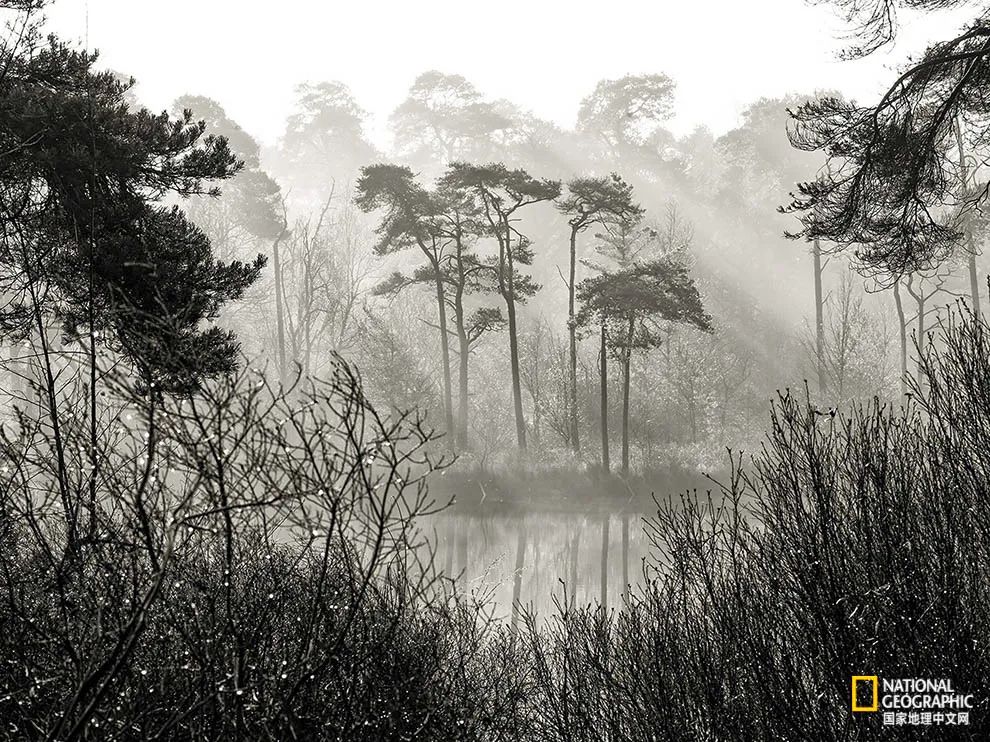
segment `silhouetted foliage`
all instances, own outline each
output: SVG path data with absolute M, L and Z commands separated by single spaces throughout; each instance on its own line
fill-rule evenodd
M 851 24 L 850 35 L 851 46 L 845 51 L 846 58 L 857 58 L 867 56 L 894 40 L 898 27 L 898 10 L 903 9 L 930 11 L 935 11 L 967 5 L 968 0 L 808 0 L 813 4 L 834 6 L 843 13 L 847 22 Z
M 167 391 L 188 393 L 203 379 L 233 369 L 238 347 L 232 334 L 214 326 L 204 331 L 200 325 L 214 318 L 223 304 L 238 297 L 257 277 L 265 261 L 222 263 L 213 257 L 208 239 L 179 211 L 157 203 L 169 193 L 184 196 L 209 192 L 208 181 L 230 177 L 240 166 L 223 137 L 204 136 L 205 124 L 194 122 L 188 113 L 177 119 L 128 109 L 124 100 L 128 87 L 113 74 L 93 72 L 94 57 L 71 49 L 55 39 L 10 52 L 1 85 L 4 103 L 0 115 L 0 144 L 6 153 L 0 166 L 0 204 L 4 217 L 1 259 L 7 273 L 3 288 L 12 299 L 2 316 L 5 333 L 16 339 L 32 335 L 50 318 L 60 322 L 68 337 L 96 336 L 124 355 L 148 383 Z
M 860 106 L 830 95 L 795 108 L 792 141 L 800 149 L 824 151 L 829 163 L 816 180 L 799 184 L 798 194 L 788 209 L 801 213 L 802 237 L 827 240 L 842 248 L 854 246 L 856 259 L 866 273 L 897 277 L 915 271 L 932 270 L 958 250 L 968 228 L 969 215 L 987 198 L 986 184 L 972 183 L 968 176 L 967 151 L 983 149 L 988 144 L 986 92 L 989 78 L 990 27 L 982 17 L 957 37 L 931 46 L 920 60 L 911 62 L 874 106 Z M 865 5 L 867 43 L 876 46 L 892 33 L 894 3 L 885 1 Z M 957 4 L 937 0 L 906 4 L 930 9 Z M 864 10 L 857 2 L 856 13 Z

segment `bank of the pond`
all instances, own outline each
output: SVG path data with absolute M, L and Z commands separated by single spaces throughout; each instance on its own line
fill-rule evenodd
M 455 466 L 433 474 L 429 479 L 430 491 L 438 503 L 450 503 L 449 512 L 482 515 L 503 515 L 541 513 L 568 513 L 594 515 L 604 513 L 652 514 L 656 508 L 656 500 L 665 501 L 686 492 L 696 491 L 701 494 L 718 490 L 713 481 L 724 481 L 723 472 L 703 472 L 672 466 L 634 472 L 624 476 L 592 467 L 521 468 L 494 471 L 471 467 Z

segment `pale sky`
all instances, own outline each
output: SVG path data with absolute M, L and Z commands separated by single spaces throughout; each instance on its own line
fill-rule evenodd
M 419 73 L 431 69 L 464 75 L 490 98 L 505 98 L 563 126 L 573 126 L 579 102 L 600 79 L 663 71 L 677 81 L 676 116 L 669 128 L 681 135 L 704 123 L 718 135 L 734 126 L 744 105 L 760 97 L 831 88 L 863 102 L 872 101 L 908 54 L 922 51 L 927 41 L 948 37 L 967 20 L 966 11 L 904 18 L 908 23 L 896 48 L 859 62 L 839 62 L 841 24 L 829 9 L 807 6 L 803 0 L 610 0 L 601 3 L 584 0 L 282 0 L 276 3 L 247 0 L 59 0 L 48 10 L 49 28 L 65 39 L 85 42 L 88 27 L 88 45 L 101 51 L 102 64 L 138 78 L 137 96 L 154 110 L 166 108 L 184 92 L 214 97 L 248 131 L 267 144 L 278 139 L 292 104 L 294 86 L 301 81 L 338 80 L 349 85 L 360 104 L 372 113 L 368 132 L 377 144 L 386 144 L 385 120 Z

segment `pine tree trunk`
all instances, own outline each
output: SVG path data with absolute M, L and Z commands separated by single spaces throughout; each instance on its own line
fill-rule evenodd
M 526 425 L 523 411 L 521 385 L 515 305 L 514 299 L 510 296 L 506 298 L 508 321 L 508 327 L 510 351 L 510 364 L 514 412 L 516 424 L 517 443 L 520 450 L 525 451 L 527 447 L 526 438 Z
M 514 285 L 514 266 L 511 249 L 509 229 L 506 225 L 506 234 L 504 238 L 504 244 L 501 248 L 500 262 L 502 266 L 502 292 L 507 308 L 510 360 L 510 366 L 513 401 L 517 435 L 517 443 L 520 451 L 526 451 L 526 427 L 523 411 L 518 344 L 518 335 L 515 306 Z
M 602 462 L 602 468 L 605 473 L 610 472 L 609 440 L 608 431 L 608 402 L 607 369 L 607 352 L 606 329 L 603 321 L 601 329 L 600 362 L 600 402 L 601 424 Z
M 824 334 L 822 270 L 821 250 L 819 240 L 815 238 L 812 249 L 814 266 L 815 314 L 816 346 L 816 368 L 818 380 L 818 390 L 820 398 L 824 398 L 826 390 L 824 355 Z
M 445 428 L 449 447 L 454 448 L 452 437 L 454 433 L 452 393 L 452 384 L 450 366 L 450 358 L 445 298 L 443 283 L 439 275 L 439 266 L 434 262 L 434 269 L 436 273 L 435 285 L 438 308 L 439 329 L 441 344 L 441 355 L 444 397 L 443 401 L 444 407 Z
M 631 379 L 631 355 L 632 351 L 631 344 L 633 339 L 634 325 L 634 320 L 630 320 L 628 341 L 623 356 L 623 400 L 622 423 L 622 475 L 627 476 L 629 472 L 629 410 Z
M 470 349 L 465 322 L 465 315 L 461 294 L 457 295 L 455 308 L 456 330 L 458 338 L 459 361 L 458 376 L 457 448 L 465 451 L 468 447 L 468 432 L 469 404 L 468 393 L 469 353 Z
M 907 329 L 906 320 L 900 293 L 900 278 L 893 284 L 893 291 L 898 319 L 900 350 L 899 356 L 900 364 L 900 385 L 902 397 L 907 393 L 907 377 L 908 373 L 907 364 Z
M 304 282 L 306 287 L 304 296 L 306 312 L 300 319 L 303 331 L 303 370 L 305 378 L 311 376 L 311 367 L 313 343 L 313 330 L 311 318 L 313 315 L 313 292 L 312 287 L 313 281 L 309 261 L 307 260 L 304 269 Z
M 282 290 L 282 281 L 279 243 L 280 245 L 281 235 L 273 243 L 273 275 L 275 286 L 276 322 L 277 342 L 277 356 L 280 382 L 285 385 L 287 377 L 286 356 L 285 350 L 284 305 Z
M 577 230 L 572 228 L 570 238 L 569 272 L 568 285 L 568 318 L 569 340 L 569 403 L 570 431 L 572 450 L 577 454 L 580 450 L 579 430 L 577 406 L 577 344 L 575 320 L 576 266 L 576 240 Z

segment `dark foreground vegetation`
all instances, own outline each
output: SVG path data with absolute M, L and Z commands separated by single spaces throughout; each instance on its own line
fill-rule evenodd
M 382 417 L 364 400 L 354 371 L 340 362 L 331 381 L 279 392 L 254 371 L 206 385 L 196 401 L 168 402 L 134 393 L 122 381 L 107 388 L 122 410 L 99 432 L 99 476 L 91 477 L 87 427 L 64 426 L 61 464 L 42 425 L 26 414 L 4 428 L 0 532 L 2 702 L 4 733 L 10 739 L 640 740 L 880 739 L 882 727 L 877 716 L 849 714 L 848 683 L 851 674 L 948 678 L 978 700 L 969 727 L 933 729 L 939 739 L 985 739 L 990 611 L 986 589 L 990 551 L 990 340 L 986 326 L 966 320 L 945 325 L 940 350 L 927 353 L 925 383 L 901 411 L 872 406 L 832 417 L 784 394 L 774 406 L 765 447 L 751 462 L 738 460 L 721 493 L 664 506 L 647 526 L 657 547 L 647 586 L 616 613 L 570 604 L 562 591 L 556 616 L 524 618 L 515 629 L 486 621 L 484 607 L 458 600 L 432 570 L 429 545 L 419 537 L 418 519 L 434 508 L 424 477 L 443 463 L 430 458 L 430 436 L 413 417 Z
M 988 508 L 990 504 L 990 340 L 986 327 L 968 321 L 943 327 L 944 350 L 923 359 L 929 389 L 916 388 L 906 408 L 895 411 L 875 405 L 834 416 L 812 409 L 787 393 L 773 407 L 765 448 L 750 463 L 739 460 L 718 504 L 685 496 L 679 506 L 664 507 L 647 526 L 662 558 L 650 572 L 650 585 L 619 613 L 606 615 L 592 608 L 561 611 L 544 629 L 529 621 L 527 666 L 538 693 L 535 739 L 841 740 L 885 738 L 878 718 L 849 712 L 849 677 L 857 673 L 893 677 L 950 677 L 979 700 L 970 729 L 931 729 L 931 739 L 985 739 L 987 732 L 987 628 Z

